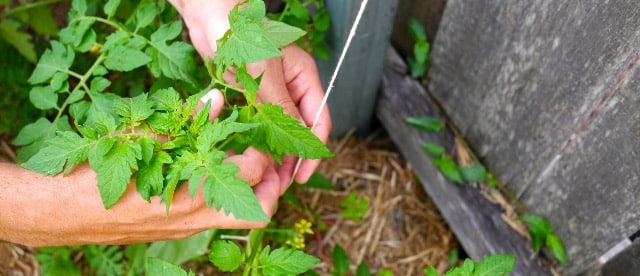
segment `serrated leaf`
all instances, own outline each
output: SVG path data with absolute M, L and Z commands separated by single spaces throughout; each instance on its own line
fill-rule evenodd
M 417 116 L 413 117 L 405 118 L 405 122 L 419 130 L 428 133 L 435 133 L 439 132 L 443 129 L 444 125 L 441 119 L 429 116 Z
M 148 56 L 152 57 L 152 61 L 148 65 L 153 74 L 157 76 L 160 74 L 172 79 L 183 80 L 192 84 L 196 84 L 193 75 L 195 68 L 194 49 L 190 44 L 180 41 L 167 44 L 167 41 L 171 39 L 177 29 L 182 29 L 182 25 L 179 23 L 173 23 L 166 27 L 162 26 L 155 32 L 151 36 L 150 45 L 153 47 L 147 47 L 146 52 Z
M 193 200 L 194 199 L 197 192 L 197 191 L 200 186 L 200 184 L 206 175 L 207 171 L 205 168 L 197 168 L 191 173 L 191 177 L 189 179 L 188 186 L 190 194 Z
M 175 276 L 185 276 L 196 275 L 192 272 L 188 273 L 178 266 L 158 258 L 152 257 L 148 257 L 146 263 L 147 271 L 147 275 L 152 275 Z
M 305 35 L 306 32 L 301 29 L 287 24 L 282 22 L 270 20 L 261 20 L 261 26 L 264 32 L 266 38 L 270 40 L 275 47 L 280 48 L 290 44 L 294 42 L 301 37 Z
M 167 215 L 168 213 L 169 215 L 170 205 L 173 199 L 173 196 L 179 182 L 182 180 L 188 179 L 193 171 L 197 168 L 202 166 L 202 161 L 198 160 L 198 156 L 190 152 L 186 151 L 177 156 L 172 164 L 168 167 L 165 179 L 165 183 L 163 193 L 163 202 L 165 202 Z
M 493 255 L 484 257 L 483 261 L 476 264 L 473 275 L 476 276 L 488 276 L 505 275 L 512 272 L 515 266 L 516 257 L 512 255 L 498 254 Z
M 239 172 L 239 168 L 235 164 L 227 162 L 223 162 L 219 164 L 208 163 L 207 171 L 208 175 L 203 183 L 203 189 L 205 200 L 208 206 L 214 205 L 217 211 L 224 209 L 225 215 L 233 214 L 236 219 L 251 221 L 268 221 L 269 217 L 265 214 L 259 201 L 251 188 L 244 179 L 239 178 L 235 175 Z
M 168 111 L 172 111 L 180 109 L 182 106 L 182 102 L 179 94 L 174 88 L 170 87 L 171 88 L 161 89 L 157 90 L 150 95 L 149 98 L 154 104 L 154 108 L 157 110 Z
M 260 61 L 275 57 L 281 56 L 279 49 L 266 37 L 265 32 L 260 25 L 256 23 L 243 21 L 231 21 L 231 35 L 224 40 L 218 41 L 218 47 L 215 60 L 216 64 L 223 64 L 227 66 L 241 65 Z
M 24 127 L 13 142 L 14 145 L 23 146 L 18 152 L 17 156 L 18 162 L 23 162 L 29 159 L 44 147 L 44 142 L 54 137 L 57 131 L 71 131 L 72 129 L 68 121 L 68 117 L 65 115 L 61 117 L 54 123 L 51 122 L 44 118 L 40 118 L 35 122 Z
M 259 257 L 259 261 L 262 267 L 262 271 L 265 276 L 276 275 L 294 275 L 301 274 L 309 270 L 314 265 L 318 263 L 319 259 L 313 256 L 307 254 L 301 251 L 283 247 L 270 251 L 270 245 L 264 248 Z
M 152 23 L 153 19 L 158 15 L 160 11 L 157 5 L 153 2 L 142 2 L 138 8 L 137 8 L 135 17 L 136 19 L 136 28 L 140 29 L 145 27 Z
M 237 244 L 233 242 L 225 240 L 218 240 L 213 243 L 211 247 L 211 251 L 209 255 L 209 260 L 219 269 L 224 272 L 232 272 L 236 270 L 241 264 L 244 260 L 244 256 L 241 251 Z
M 38 84 L 46 81 L 53 77 L 56 72 L 66 72 L 73 63 L 75 57 L 75 53 L 71 47 L 66 47 L 58 41 L 53 40 L 51 42 L 51 48 L 46 50 L 41 56 L 31 76 L 27 81 L 31 84 Z
M 163 173 L 165 164 L 170 164 L 172 161 L 171 156 L 165 152 L 161 151 L 154 155 L 153 155 L 147 164 L 141 164 L 135 175 L 136 179 L 136 186 L 138 191 L 145 200 L 150 201 L 150 196 L 161 195 L 163 191 L 163 186 L 164 178 Z
M 118 141 L 115 137 L 101 139 L 94 148 L 89 151 L 88 157 L 90 166 L 96 173 L 98 181 L 98 186 L 104 206 L 108 209 L 114 205 L 121 197 L 124 194 L 132 176 L 132 169 L 137 169 L 137 160 L 141 159 L 141 151 L 140 146 L 130 141 Z
M 546 245 L 549 249 L 554 257 L 563 265 L 567 265 L 567 259 L 565 249 L 563 244 L 560 238 L 556 235 L 552 233 L 551 233 L 547 235 L 546 240 Z
M 518 219 L 526 222 L 528 226 L 531 239 L 531 243 L 533 248 L 536 253 L 540 250 L 542 245 L 547 237 L 552 231 L 552 226 L 546 218 L 536 215 L 530 214 L 518 216 Z
M 22 164 L 23 167 L 47 175 L 54 175 L 59 173 L 66 167 L 65 172 L 68 172 L 73 166 L 86 161 L 88 152 L 91 145 L 90 141 L 81 137 L 74 132 L 68 131 L 63 132 L 58 132 L 56 136 L 52 139 L 48 139 L 45 143 L 45 147 L 37 153 L 26 162 Z
M 32 38 L 30 34 L 27 33 L 20 30 L 20 24 L 10 19 L 4 19 L 0 21 L 0 36 L 4 39 L 10 44 L 22 55 L 30 62 L 35 63 L 37 59 L 35 50 L 34 45 L 31 41 Z
M 248 105 L 252 105 L 256 102 L 256 98 L 260 83 L 261 75 L 256 79 L 247 72 L 246 65 L 238 67 L 235 73 L 236 82 L 240 83 L 245 90 L 245 96 Z
M 439 168 L 441 172 L 445 177 L 454 182 L 460 184 L 464 183 L 463 177 L 457 165 L 453 160 L 446 156 L 442 156 L 441 158 L 433 159 L 432 164 Z
M 109 50 L 105 58 L 104 65 L 109 69 L 117 71 L 121 71 L 126 72 L 131 71 L 137 68 L 145 65 L 151 62 L 151 58 L 141 51 L 136 49 L 124 46 L 116 46 L 112 49 Z
M 443 155 L 445 152 L 445 148 L 439 144 L 430 142 L 422 143 L 421 147 L 424 151 L 430 155 L 435 157 L 439 157 Z
M 471 182 L 479 182 L 483 181 L 488 178 L 487 177 L 487 172 L 486 168 L 481 164 L 479 163 L 475 163 L 470 165 L 462 166 L 459 169 L 464 181 Z
M 242 133 L 258 126 L 260 124 L 252 123 L 244 123 L 236 122 L 238 116 L 238 112 L 235 108 L 232 113 L 225 119 L 221 121 L 217 118 L 213 124 L 208 124 L 200 129 L 200 134 L 197 139 L 196 146 L 199 152 L 205 153 L 209 151 L 208 149 L 220 142 L 226 140 L 232 133 Z M 208 114 L 207 110 L 206 114 Z
M 264 104 L 259 106 L 259 112 L 253 117 L 253 121 L 261 125 L 255 130 L 258 132 L 256 137 L 263 137 L 264 141 L 258 147 L 269 152 L 276 161 L 281 162 L 283 155 L 287 155 L 294 154 L 299 157 L 306 159 L 316 159 L 328 157 L 332 157 L 333 155 L 319 138 L 312 133 L 307 127 L 303 126 L 300 122 L 289 115 L 285 114 L 281 106 L 270 104 Z
M 152 107 L 152 102 L 147 100 L 147 94 L 142 94 L 136 97 L 128 98 L 117 98 L 114 103 L 114 110 L 117 114 L 121 116 L 127 121 L 132 122 L 136 122 L 144 120 L 148 118 L 154 111 Z
M 121 1 L 119 0 L 110 0 L 104 5 L 103 10 L 104 12 L 107 17 L 108 18 L 109 18 L 113 17 L 116 12 Z
M 35 86 L 30 90 L 29 94 L 29 98 L 32 104 L 37 108 L 42 110 L 46 110 L 56 108 L 58 100 L 58 95 L 54 89 L 50 86 Z

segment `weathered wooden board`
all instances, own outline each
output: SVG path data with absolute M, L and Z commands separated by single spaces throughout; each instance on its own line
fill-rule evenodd
M 447 4 L 431 56 L 430 89 L 479 156 L 499 180 L 520 197 L 532 212 L 548 217 L 566 245 L 569 261 L 565 272 L 569 275 L 580 273 L 611 247 L 640 228 L 640 120 L 638 91 L 640 75 L 636 73 L 638 50 L 640 43 L 640 2 L 632 0 L 590 1 L 472 1 L 450 0 Z
M 423 143 L 429 141 L 434 142 L 451 147 L 453 143 L 452 134 L 448 132 L 445 136 L 439 135 L 428 135 L 418 131 L 404 122 L 407 117 L 422 115 L 439 116 L 424 88 L 421 84 L 402 73 L 398 73 L 396 68 L 404 68 L 397 62 L 391 61 L 399 59 L 395 53 L 396 57 L 387 62 L 382 77 L 381 89 L 376 109 L 377 116 L 384 127 L 405 158 L 411 164 L 426 190 L 436 204 L 463 246 L 467 254 L 475 260 L 482 260 L 484 255 L 500 253 L 507 254 L 515 254 L 517 259 L 516 268 L 513 275 L 550 275 L 532 257 L 533 253 L 529 244 L 528 240 L 518 234 L 503 221 L 501 217 L 503 210 L 498 206 L 487 201 L 481 194 L 479 190 L 470 186 L 457 185 L 446 180 L 431 163 L 431 158 L 419 147 Z
M 334 85 L 333 91 L 328 102 L 333 120 L 332 136 L 339 137 L 347 133 L 350 129 L 355 128 L 359 134 L 365 134 L 369 131 L 374 112 L 373 111 L 383 65 L 385 52 L 390 36 L 394 18 L 397 0 L 373 1 L 369 1 L 347 55 Z M 328 36 L 328 43 L 333 56 L 327 61 L 317 61 L 322 81 L 326 90 L 359 8 L 362 1 L 327 0 L 326 4 L 332 19 L 331 26 Z

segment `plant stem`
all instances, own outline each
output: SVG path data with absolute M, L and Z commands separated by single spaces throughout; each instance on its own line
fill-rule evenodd
M 13 9 L 7 10 L 4 15 L 8 16 L 12 14 L 17 13 L 31 9 L 39 7 L 45 5 L 47 5 L 58 2 L 61 2 L 61 0 L 46 0 L 42 1 L 39 1 L 31 3 L 24 4 L 17 7 Z
M 79 82 L 70 94 L 71 94 L 77 90 L 81 87 L 83 87 L 88 93 L 89 89 L 86 84 L 88 80 L 93 74 L 93 72 L 97 66 L 101 64 L 104 60 L 106 55 L 102 54 L 101 54 L 91 67 L 90 67 L 84 75 L 82 75 Z M 62 105 L 55 118 L 53 121 L 54 123 L 61 117 L 64 112 L 64 111 L 69 104 L 69 97 L 67 97 Z M 74 75 L 74 77 L 78 77 L 76 76 Z

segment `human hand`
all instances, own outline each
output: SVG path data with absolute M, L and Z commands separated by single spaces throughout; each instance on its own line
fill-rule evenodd
M 282 49 L 283 57 L 273 58 L 265 61 L 247 65 L 248 72 L 255 77 L 264 72 L 257 99 L 261 102 L 268 102 L 281 105 L 287 113 L 301 120 L 306 126 L 311 127 L 314 134 L 322 141 L 326 143 L 331 129 L 331 121 L 328 108 L 323 107 L 318 119 L 317 125 L 313 126 L 315 117 L 319 110 L 324 93 L 320 81 L 315 61 L 310 55 L 295 45 L 289 45 Z M 188 28 L 193 45 L 204 57 L 213 58 L 216 50 L 216 40 L 223 36 L 229 26 L 227 16 L 229 12 L 239 0 L 214 1 L 198 0 L 170 0 L 183 17 Z M 282 194 L 293 177 L 300 183 L 306 182 L 318 166 L 321 160 L 303 160 L 295 177 L 293 174 L 297 161 L 296 157 L 288 157 L 283 159 L 283 164 L 277 169 L 283 187 Z M 234 75 L 228 71 L 224 78 L 229 82 L 234 83 Z
M 205 230 L 216 228 L 228 228 L 241 229 L 265 227 L 267 222 L 253 222 L 238 220 L 206 205 L 202 189 L 199 188 L 193 200 L 186 184 L 176 190 L 167 217 L 165 204 L 159 196 L 152 197 L 151 202 L 145 201 L 136 191 L 135 178 L 127 187 L 126 191 L 116 204 L 109 209 L 105 209 L 97 185 L 96 173 L 85 163 L 76 167 L 67 175 L 47 176 L 26 170 L 14 164 L 0 163 L 0 210 L 0 239 L 31 246 L 74 245 L 85 244 L 124 244 L 184 238 Z M 235 163 L 240 169 L 237 176 L 246 180 L 253 190 L 267 216 L 271 218 L 280 194 L 280 180 L 272 161 L 266 154 L 250 148 L 242 154 L 228 156 L 225 161 Z M 223 98 L 219 91 L 212 91 L 205 96 L 205 100 L 211 100 L 210 119 L 215 119 L 224 105 Z

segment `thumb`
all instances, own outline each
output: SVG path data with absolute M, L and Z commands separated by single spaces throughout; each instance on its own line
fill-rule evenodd
M 216 119 L 221 112 L 224 106 L 224 97 L 221 92 L 217 89 L 213 89 L 200 98 L 201 105 L 200 103 L 199 106 L 203 106 L 209 102 L 211 106 L 209 115 L 209 119 L 212 120 Z

